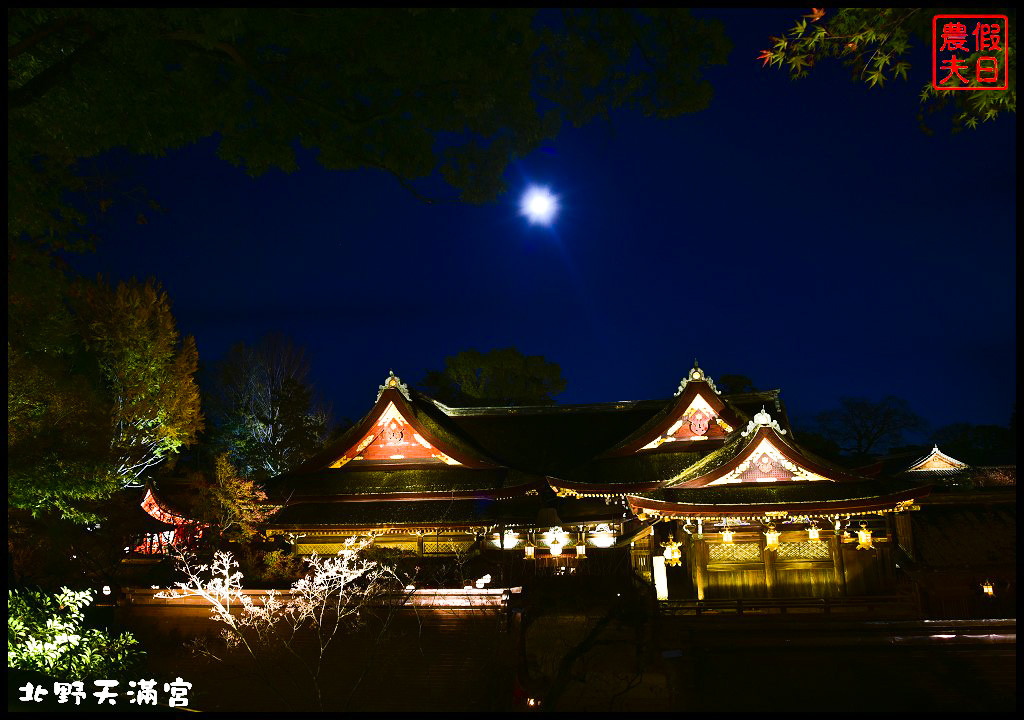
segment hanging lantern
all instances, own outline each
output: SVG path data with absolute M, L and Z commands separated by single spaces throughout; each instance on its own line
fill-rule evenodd
M 553 557 L 559 557 L 562 553 L 562 544 L 555 540 L 550 543 L 549 548 L 550 555 Z
M 525 559 L 534 559 L 535 555 L 535 546 L 528 542 L 524 549 L 524 555 Z
M 862 522 L 860 524 L 860 528 L 857 532 L 857 536 L 858 544 L 856 548 L 857 550 L 866 549 L 872 549 L 872 532 L 866 527 L 866 523 Z
M 585 544 L 581 542 L 575 546 L 577 557 L 585 557 L 586 553 L 586 549 Z
M 680 564 L 681 554 L 678 543 L 672 540 L 670 540 L 663 544 L 664 549 L 665 547 L 664 556 L 666 565 L 676 566 Z
M 734 532 L 726 526 L 722 533 L 722 543 L 733 543 Z
M 780 535 L 773 524 L 768 524 L 768 530 L 764 533 L 766 537 L 766 547 L 771 550 L 775 551 L 778 547 L 778 543 Z
M 982 590 L 984 594 L 991 597 L 994 596 L 994 584 L 989 580 L 985 580 L 981 585 Z
M 816 525 L 812 524 L 808 526 L 808 539 L 814 541 L 819 539 L 819 529 Z

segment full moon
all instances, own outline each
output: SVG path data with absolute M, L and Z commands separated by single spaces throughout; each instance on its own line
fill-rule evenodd
M 520 201 L 520 214 L 526 217 L 530 223 L 548 226 L 552 223 L 558 211 L 558 198 L 550 192 L 548 188 L 536 186 L 530 186 L 523 195 Z

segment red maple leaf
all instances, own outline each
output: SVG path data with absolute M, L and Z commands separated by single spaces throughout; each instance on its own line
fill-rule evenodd
M 825 8 L 811 8 L 812 12 L 808 15 L 804 15 L 805 18 L 809 18 L 812 23 L 818 21 L 824 16 L 825 12 Z
M 763 50 L 757 59 L 763 59 L 763 67 L 767 65 L 772 59 L 773 55 L 770 50 Z

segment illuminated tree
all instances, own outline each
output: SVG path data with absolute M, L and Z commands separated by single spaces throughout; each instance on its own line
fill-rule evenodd
M 244 477 L 267 479 L 294 468 L 322 447 L 327 437 L 328 413 L 314 397 L 314 388 L 307 381 L 309 366 L 304 350 L 281 336 L 269 335 L 253 348 L 242 343 L 234 346 L 217 366 L 215 379 L 209 396 L 211 412 L 216 424 L 215 443 L 223 447 Z
M 310 681 L 316 709 L 324 710 L 321 673 L 328 648 L 339 633 L 357 626 L 368 602 L 384 592 L 401 590 L 402 585 L 392 571 L 362 557 L 360 553 L 368 544 L 352 540 L 334 557 L 310 557 L 305 576 L 294 582 L 286 599 L 271 589 L 260 603 L 242 591 L 242 574 L 230 553 L 216 552 L 212 566 L 196 565 L 181 557 L 179 564 L 187 579 L 176 584 L 177 589 L 161 592 L 158 597 L 199 597 L 209 604 L 213 618 L 224 626 L 216 647 L 198 638 L 192 647 L 197 653 L 216 660 L 224 660 L 229 652 L 239 651 L 248 657 L 269 685 L 274 688 L 280 679 L 283 665 L 273 660 L 275 651 L 285 651 L 292 665 L 296 660 Z
M 53 510 L 70 519 L 85 521 L 93 515 L 84 505 L 107 498 L 181 447 L 193 442 L 202 425 L 198 388 L 193 379 L 198 359 L 193 338 L 179 338 L 166 294 L 154 283 L 123 283 L 113 289 L 101 282 L 69 284 L 52 265 L 33 256 L 33 273 L 14 273 L 9 293 L 8 386 L 8 504 L 41 515 Z M 50 285 L 45 292 L 20 292 L 33 276 L 45 278 Z
M 801 18 L 792 29 L 772 39 L 772 48 L 763 50 L 760 57 L 764 65 L 787 67 L 793 79 L 806 77 L 814 66 L 826 58 L 837 58 L 851 69 L 853 79 L 881 88 L 887 80 L 899 78 L 906 82 L 911 65 L 909 58 L 914 42 L 930 48 L 933 17 L 937 14 L 955 13 L 955 10 L 935 8 L 839 8 L 834 13 L 816 9 Z M 1006 40 L 1010 49 L 1008 89 L 982 92 L 956 92 L 936 90 L 929 81 L 921 91 L 922 112 L 933 112 L 952 103 L 955 113 L 953 118 L 954 128 L 965 126 L 975 129 L 979 122 L 989 121 L 1006 112 L 1015 113 L 1015 8 L 988 11 L 1009 16 L 1010 37 Z M 972 66 L 982 53 L 975 53 L 964 58 Z
M 565 390 L 566 384 L 558 364 L 546 361 L 542 356 L 525 356 L 513 347 L 483 352 L 468 350 L 447 358 L 444 371 L 429 371 L 422 384 L 427 393 L 446 403 L 457 406 L 474 406 L 541 405 L 554 403 L 554 396 Z
M 201 521 L 215 527 L 221 536 L 236 536 L 242 539 L 250 539 L 258 533 L 258 526 L 273 513 L 274 508 L 267 503 L 267 496 L 254 481 L 242 478 L 230 462 L 225 452 L 216 457 L 212 482 L 205 484 L 201 490 L 197 509 Z

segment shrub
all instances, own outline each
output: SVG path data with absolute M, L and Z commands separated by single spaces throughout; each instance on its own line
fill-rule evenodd
M 83 610 L 93 599 L 93 591 L 74 591 L 65 587 L 55 594 L 9 590 L 8 628 L 8 668 L 39 671 L 56 680 L 73 681 L 97 678 L 111 679 L 124 677 L 140 664 L 144 654 L 136 639 L 127 632 L 115 637 L 100 630 L 83 627 Z

